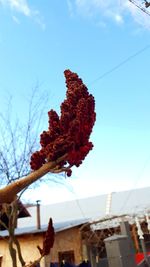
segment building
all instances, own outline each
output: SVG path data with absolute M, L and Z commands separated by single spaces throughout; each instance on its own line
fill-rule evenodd
M 47 205 L 41 205 L 40 212 L 40 220 L 41 225 L 48 224 L 49 217 L 53 218 L 53 222 L 60 222 L 65 221 L 85 219 L 96 220 L 103 218 L 109 213 L 109 215 L 115 215 L 120 216 L 118 215 L 126 214 L 131 215 L 140 214 L 144 212 L 149 211 L 150 207 L 150 187 L 145 187 L 147 188 L 143 188 L 126 191 L 117 192 L 113 192 L 109 194 L 100 195 L 81 199 L 77 199 L 70 201 Z M 28 211 L 31 216 L 18 220 L 18 228 L 26 227 L 27 225 L 31 227 L 36 226 L 37 222 L 37 205 L 35 204 L 34 206 L 28 207 Z
M 63 260 L 66 260 L 73 264 L 78 265 L 83 260 L 88 258 L 93 264 L 97 257 L 105 255 L 105 250 L 101 251 L 103 244 L 103 240 L 110 235 L 115 233 L 119 233 L 118 222 L 114 221 L 110 225 L 107 223 L 102 224 L 102 220 L 108 217 L 115 217 L 117 218 L 123 214 L 131 216 L 144 214 L 145 211 L 149 212 L 150 202 L 150 187 L 147 188 L 145 188 L 103 195 L 82 199 L 54 204 L 43 206 L 38 203 L 33 206 L 27 208 L 28 212 L 30 216 L 23 218 L 19 218 L 16 230 L 16 234 L 20 242 L 24 257 L 26 261 L 33 260 L 39 257 L 39 253 L 37 249 L 37 245 L 42 246 L 43 238 L 46 231 L 48 222 L 50 217 L 53 219 L 55 231 L 56 232 L 55 243 L 50 255 L 44 258 L 41 263 L 41 267 L 49 267 L 51 262 L 58 264 Z M 7 231 L 0 231 L 0 253 L 2 261 L 1 266 L 6 267 L 11 266 L 11 260 L 9 254 L 7 242 L 8 235 Z M 96 228 L 92 230 L 93 221 L 96 221 Z M 98 226 L 97 221 L 101 221 Z
M 55 233 L 55 240 L 53 249 L 51 251 L 50 255 L 46 256 L 42 261 L 40 265 L 42 267 L 50 267 L 50 261 L 58 265 L 64 260 L 72 264 L 78 265 L 82 261 L 82 257 L 84 257 L 82 250 L 82 240 L 81 238 L 80 227 L 87 221 L 83 220 L 77 220 L 75 221 L 70 221 L 59 223 L 54 223 Z M 40 255 L 37 246 L 42 247 L 43 241 L 44 236 L 47 229 L 47 225 L 42 225 L 39 230 L 34 227 L 27 227 L 19 229 L 16 229 L 16 235 L 20 243 L 23 256 L 26 262 L 32 261 L 38 259 Z M 1 267 L 6 267 L 11 266 L 11 259 L 9 253 L 7 239 L 8 241 L 8 234 L 7 230 L 0 232 L 0 241 Z M 18 261 L 18 266 L 21 266 Z

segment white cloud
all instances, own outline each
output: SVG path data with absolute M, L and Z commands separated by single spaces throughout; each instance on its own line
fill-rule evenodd
M 29 6 L 26 0 L 0 0 L 0 4 L 6 7 L 8 7 L 12 10 L 14 10 L 25 15 L 26 16 L 31 16 L 32 12 L 32 11 Z
M 45 27 L 45 23 L 44 23 L 42 18 L 38 10 L 31 8 L 26 0 L 0 0 L 0 5 L 6 8 L 8 8 L 12 11 L 17 12 L 24 15 L 24 16 L 32 18 L 44 31 Z M 19 24 L 20 22 L 18 18 L 16 16 L 12 15 L 12 18 L 15 22 Z
M 125 21 L 126 15 L 130 15 L 136 23 L 146 28 L 150 29 L 150 17 L 137 7 L 134 5 L 128 0 L 106 0 L 108 1 L 100 0 L 79 0 L 69 1 L 69 5 L 70 5 L 69 9 L 74 10 L 73 9 L 74 8 L 71 9 L 71 4 L 75 6 L 74 11 L 75 9 L 77 13 L 85 17 L 86 16 L 90 18 L 91 17 L 95 17 L 101 21 L 103 20 L 106 24 L 106 20 L 110 19 L 112 20 L 119 25 L 124 23 Z M 136 3 L 141 6 L 144 7 L 144 1 L 136 0 Z M 145 10 L 148 11 L 148 9 Z
M 120 24 L 121 24 L 125 21 L 123 21 L 123 17 L 121 15 L 117 14 L 116 13 L 115 18 L 116 22 Z

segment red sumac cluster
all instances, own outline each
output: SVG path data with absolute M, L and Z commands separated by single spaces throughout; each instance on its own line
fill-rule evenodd
M 94 97 L 88 92 L 87 88 L 83 83 L 76 73 L 74 73 L 69 70 L 65 70 L 64 73 L 66 80 L 67 91 L 66 94 L 66 98 L 61 105 L 61 112 L 60 117 L 53 109 L 48 112 L 49 121 L 49 125 L 48 130 L 43 132 L 40 137 L 41 150 L 34 153 L 31 157 L 31 168 L 35 170 L 39 169 L 44 163 L 50 161 L 54 161 L 65 154 L 67 154 L 67 158 L 66 161 L 61 162 L 59 168 L 63 167 L 67 164 L 72 167 L 74 165 L 78 167 L 82 162 L 90 150 L 92 149 L 93 145 L 89 140 L 90 135 L 96 118 L 95 110 L 95 104 Z M 71 174 L 70 168 L 67 172 L 67 175 L 70 176 Z
M 43 254 L 44 256 L 49 254 L 50 253 L 50 249 L 53 247 L 54 241 L 54 234 L 55 236 L 54 229 L 52 219 L 50 218 L 47 231 L 46 230 L 46 234 L 43 242 Z
M 52 219 L 50 218 L 48 225 L 48 226 L 43 242 L 43 246 L 42 250 L 38 245 L 37 247 L 42 257 L 43 256 L 47 255 L 49 254 L 52 247 L 53 247 L 55 234 L 54 230 L 53 223 Z

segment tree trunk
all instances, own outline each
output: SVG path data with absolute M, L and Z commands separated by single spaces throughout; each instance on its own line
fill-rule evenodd
M 9 249 L 12 261 L 12 265 L 13 267 L 17 267 L 17 266 L 16 251 L 13 246 L 13 242 L 11 236 L 9 239 Z
M 15 236 L 14 234 L 13 240 L 17 248 L 18 256 L 20 262 L 22 266 L 25 266 L 25 262 L 22 256 L 21 250 L 19 242 Z

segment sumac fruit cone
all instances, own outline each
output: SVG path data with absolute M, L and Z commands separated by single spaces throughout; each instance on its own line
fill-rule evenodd
M 95 122 L 96 117 L 95 108 L 95 102 L 94 98 L 88 91 L 87 87 L 83 83 L 76 73 L 74 73 L 69 70 L 65 70 L 64 73 L 66 80 L 66 88 L 67 86 L 66 98 L 61 105 L 61 113 L 59 117 L 55 110 L 51 110 L 48 112 L 49 122 L 48 130 L 43 132 L 40 137 L 41 150 L 34 153 L 31 157 L 30 165 L 33 170 L 39 169 L 44 163 L 57 160 L 60 157 L 67 154 L 67 158 L 64 162 L 64 166 L 60 162 L 60 168 L 64 167 L 69 166 L 70 169 L 73 165 L 74 166 L 78 167 L 82 162 L 86 156 L 93 147 L 93 144 L 89 140 L 91 132 Z M 70 170 L 67 174 L 68 176 L 72 175 Z
M 50 218 L 47 231 L 46 232 L 45 237 L 43 243 L 43 249 L 41 251 L 41 255 L 44 256 L 49 254 L 50 252 L 50 250 L 53 246 L 54 242 L 54 238 L 55 234 L 53 224 L 52 219 Z

